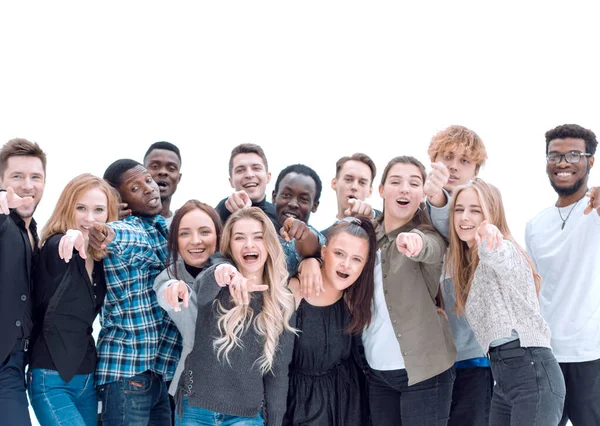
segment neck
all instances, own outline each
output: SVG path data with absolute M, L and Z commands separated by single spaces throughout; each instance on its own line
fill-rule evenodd
M 392 217 L 393 216 L 388 215 L 384 215 L 383 226 L 384 224 L 384 229 L 386 233 L 390 232 L 403 226 L 408 223 L 409 223 L 410 220 L 406 220 Z
M 559 196 L 558 200 L 556 203 L 556 207 L 563 207 L 568 206 L 578 201 L 584 197 L 587 191 L 587 182 L 581 186 L 576 192 L 570 195 L 566 196 Z
M 161 199 L 162 207 L 160 214 L 162 216 L 166 218 L 167 218 L 171 217 L 172 213 L 170 210 L 171 198 L 172 197 L 169 197 L 165 199 Z
M 346 217 L 344 211 L 345 213 L 345 209 L 340 205 L 338 205 L 338 211 L 336 217 L 338 220 L 342 220 Z
M 32 220 L 32 216 L 24 218 L 21 219 L 24 221 L 26 229 L 29 230 L 30 225 Z
M 323 285 L 325 292 L 320 293 L 317 297 L 315 293 L 311 298 L 311 304 L 319 306 L 328 306 L 333 304 L 339 300 L 343 293 L 343 290 L 339 290 L 332 286 L 325 276 L 322 271 L 321 275 L 323 281 Z

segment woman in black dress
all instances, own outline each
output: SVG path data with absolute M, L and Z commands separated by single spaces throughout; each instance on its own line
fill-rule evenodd
M 327 244 L 322 249 L 323 266 L 321 270 L 324 292 L 312 297 L 310 301 L 301 298 L 298 278 L 290 279 L 290 287 L 296 299 L 298 336 L 296 338 L 292 362 L 290 366 L 290 379 L 286 414 L 283 425 L 303 425 L 348 426 L 368 424 L 368 411 L 364 377 L 360 367 L 359 343 L 361 331 L 371 320 L 371 304 L 374 288 L 373 272 L 377 247 L 374 229 L 368 218 L 347 218 L 337 224 L 328 233 Z

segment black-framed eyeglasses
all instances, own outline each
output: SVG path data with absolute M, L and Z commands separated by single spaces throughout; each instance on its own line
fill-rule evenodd
M 593 154 L 588 153 L 584 153 L 577 151 L 571 151 L 564 154 L 557 153 L 553 152 L 547 154 L 546 159 L 548 164 L 556 165 L 560 163 L 564 156 L 566 162 L 570 164 L 578 163 L 581 159 L 581 157 L 588 157 Z

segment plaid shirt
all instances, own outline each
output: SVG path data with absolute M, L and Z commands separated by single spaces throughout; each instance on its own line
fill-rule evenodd
M 302 255 L 296 250 L 295 239 L 288 241 L 279 236 L 279 240 L 286 258 L 286 262 L 288 271 L 290 277 L 294 277 L 297 273 L 299 265 L 302 261 L 304 259 Z M 309 229 L 313 231 L 317 236 L 319 243 L 321 246 L 325 245 L 326 241 L 325 237 L 311 225 L 307 225 Z
M 181 351 L 181 336 L 166 312 L 159 307 L 153 285 L 155 277 L 164 269 L 167 256 L 167 241 L 168 229 L 162 215 L 153 217 L 129 217 L 124 220 L 109 224 L 116 234 L 114 239 L 108 247 L 110 253 L 104 260 L 107 290 L 101 317 L 102 328 L 98 340 L 98 361 L 96 371 L 96 385 L 98 386 L 150 370 L 162 375 L 165 380 L 172 379 Z

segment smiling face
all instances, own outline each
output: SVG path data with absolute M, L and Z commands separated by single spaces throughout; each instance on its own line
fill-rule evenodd
M 454 224 L 454 228 L 460 240 L 466 242 L 469 248 L 475 245 L 475 235 L 478 227 L 485 218 L 483 212 L 479 197 L 475 189 L 471 188 L 467 188 L 459 192 L 457 197 L 453 213 Z
M 42 162 L 39 158 L 32 156 L 11 156 L 8 159 L 3 175 L 0 180 L 0 186 L 4 189 L 10 186 L 19 197 L 32 197 L 34 201 L 31 205 L 18 207 L 16 211 L 19 216 L 24 219 L 28 219 L 32 217 L 43 195 L 45 186 L 45 174 Z
M 249 196 L 252 202 L 257 203 L 262 201 L 265 197 L 266 187 L 271 178 L 271 173 L 268 172 L 262 158 L 258 154 L 252 153 L 242 153 L 235 156 L 232 161 L 232 167 L 230 173 L 231 177 L 229 179 L 231 186 L 237 191 L 244 190 Z
M 363 201 L 370 197 L 372 192 L 372 172 L 368 165 L 362 162 L 353 160 L 348 160 L 342 167 L 337 177 L 332 180 L 331 187 L 336 193 L 338 205 L 338 211 L 344 211 L 350 206 L 348 200 L 351 199 L 358 199 Z
M 161 200 L 169 199 L 175 192 L 180 181 L 181 177 L 180 169 L 181 163 L 176 153 L 170 150 L 162 149 L 153 149 L 144 160 L 144 165 L 150 173 L 152 177 L 159 187 Z
M 199 209 L 193 209 L 184 215 L 181 219 L 177 233 L 178 252 L 186 264 L 198 268 L 202 268 L 210 256 L 216 252 L 217 235 L 214 223 L 208 214 Z
M 143 166 L 139 165 L 132 168 L 123 173 L 121 177 L 121 184 L 117 187 L 122 199 L 132 211 L 134 215 L 141 216 L 153 216 L 160 213 L 162 206 L 158 186 L 148 171 Z
M 568 196 L 574 194 L 587 184 L 589 172 L 594 162 L 594 157 L 582 157 L 578 163 L 567 163 L 564 157 L 560 159 L 560 164 L 547 164 L 546 169 L 552 187 L 557 192 L 559 196 Z M 555 139 L 549 142 L 548 149 L 548 153 L 553 153 L 564 154 L 573 151 L 584 153 L 586 152 L 586 145 L 584 139 L 574 138 L 565 138 L 563 139 Z
M 273 203 L 275 206 L 278 218 L 280 224 L 283 224 L 289 216 L 307 223 L 309 219 L 311 212 L 316 212 L 319 203 L 315 201 L 316 195 L 316 184 L 312 177 L 294 172 L 290 172 L 281 179 L 277 193 L 273 192 Z
M 248 279 L 252 277 L 262 279 L 264 267 L 267 257 L 267 251 L 263 241 L 264 233 L 262 223 L 254 219 L 240 219 L 233 224 L 230 245 L 231 254 L 238 268 L 244 277 Z
M 108 210 L 107 206 L 108 202 L 107 197 L 104 191 L 98 187 L 94 187 L 84 192 L 76 201 L 74 209 L 74 227 L 82 232 L 83 235 L 86 240 L 88 239 L 89 231 L 94 222 L 106 223 L 108 219 Z
M 451 193 L 455 187 L 468 183 L 472 179 L 477 176 L 478 171 L 476 162 L 472 161 L 466 154 L 465 149 L 456 148 L 456 149 L 438 153 L 433 161 L 438 162 L 442 162 L 448 169 L 450 174 L 448 182 L 444 187 L 444 189 Z
M 423 185 L 423 177 L 420 169 L 415 164 L 395 163 L 389 170 L 384 184 L 379 187 L 380 196 L 384 199 L 384 216 L 386 232 L 391 231 L 400 227 L 407 223 L 412 219 L 424 198 Z
M 368 242 L 364 239 L 350 234 L 346 232 L 341 232 L 330 240 L 327 245 L 322 247 L 323 270 L 324 280 L 337 290 L 344 290 L 353 284 L 358 278 L 362 272 L 368 257 Z

